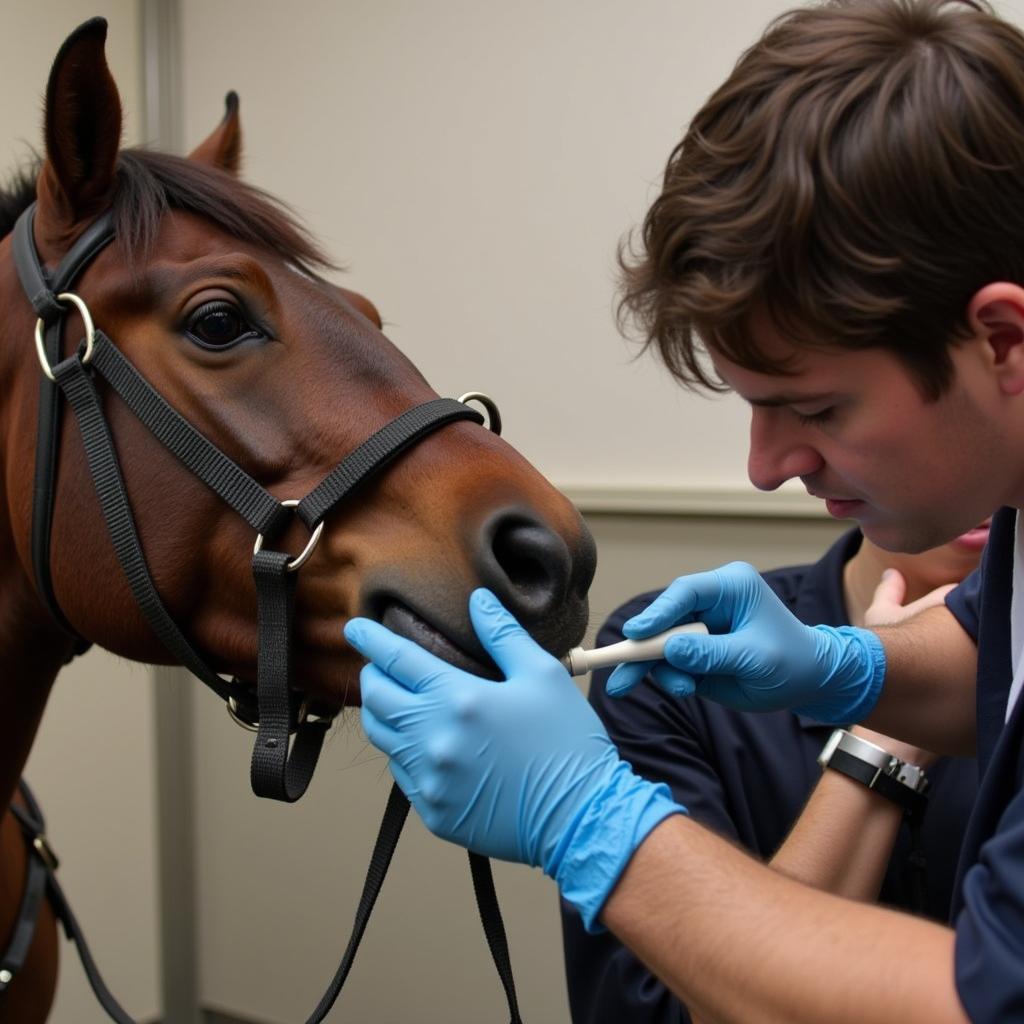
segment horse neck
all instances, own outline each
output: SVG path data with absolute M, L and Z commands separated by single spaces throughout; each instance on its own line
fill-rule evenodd
M 37 598 L 34 586 L 15 543 L 11 503 L 18 499 L 8 487 L 25 465 L 31 465 L 35 434 L 34 416 L 35 400 L 25 389 L 38 387 L 38 371 L 30 365 L 35 362 L 32 334 L 32 316 L 9 257 L 9 239 L 0 240 L 0 309 L 7 311 L 0 325 L 0 400 L 0 447 L 0 809 L 8 806 L 29 753 L 52 684 L 71 646 Z M 15 456 L 19 461 L 17 467 L 10 465 Z
M 52 685 L 70 647 L 68 640 L 41 610 L 31 583 L 22 569 L 15 549 L 9 523 L 6 518 L 0 526 L 0 667 L 0 809 L 8 806 L 26 761 Z

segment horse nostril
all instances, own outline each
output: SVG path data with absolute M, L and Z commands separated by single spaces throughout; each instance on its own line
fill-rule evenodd
M 484 542 L 482 546 L 480 572 L 482 582 L 493 590 L 511 612 L 520 618 L 532 619 L 551 614 L 565 601 L 572 569 L 572 560 L 565 542 L 550 529 L 523 515 L 505 513 L 490 520 L 485 529 Z

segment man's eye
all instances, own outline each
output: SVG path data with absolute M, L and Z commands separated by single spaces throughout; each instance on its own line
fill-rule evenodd
M 246 339 L 260 336 L 261 332 L 252 327 L 238 308 L 226 301 L 212 301 L 201 306 L 189 317 L 185 330 L 186 335 L 193 341 L 206 348 L 224 349 Z
M 823 409 L 805 413 L 794 409 L 793 411 L 800 423 L 808 425 L 821 424 L 826 422 L 831 419 L 835 411 L 835 407 L 827 407 Z

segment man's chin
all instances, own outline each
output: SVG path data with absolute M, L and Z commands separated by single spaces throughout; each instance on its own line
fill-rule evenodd
M 899 524 L 866 517 L 858 525 L 865 538 L 880 549 L 896 554 L 918 554 L 947 543 L 958 535 L 955 531 L 942 529 L 936 526 L 913 528 L 905 522 Z

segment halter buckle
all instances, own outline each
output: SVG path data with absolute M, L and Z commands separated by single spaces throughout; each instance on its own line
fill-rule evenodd
M 81 360 L 84 366 L 92 360 L 95 340 L 95 329 L 90 312 L 86 304 L 76 293 L 65 292 L 57 295 L 59 301 L 69 302 L 77 308 L 85 325 L 86 339 L 86 348 Z M 44 323 L 43 318 L 38 318 L 35 327 L 35 342 L 37 353 L 43 372 L 51 382 L 55 379 L 47 358 L 43 337 Z
M 32 840 L 32 846 L 35 851 L 51 873 L 56 871 L 59 865 L 59 860 L 44 833 L 37 833 Z
M 314 529 L 310 538 L 302 552 L 286 564 L 286 570 L 290 572 L 296 571 L 308 560 L 319 541 L 324 528 L 323 519 Z M 261 551 L 264 541 L 264 535 L 259 533 L 254 544 L 253 555 L 257 554 Z M 288 507 L 297 507 L 300 503 L 299 499 L 282 500 L 281 505 Z

